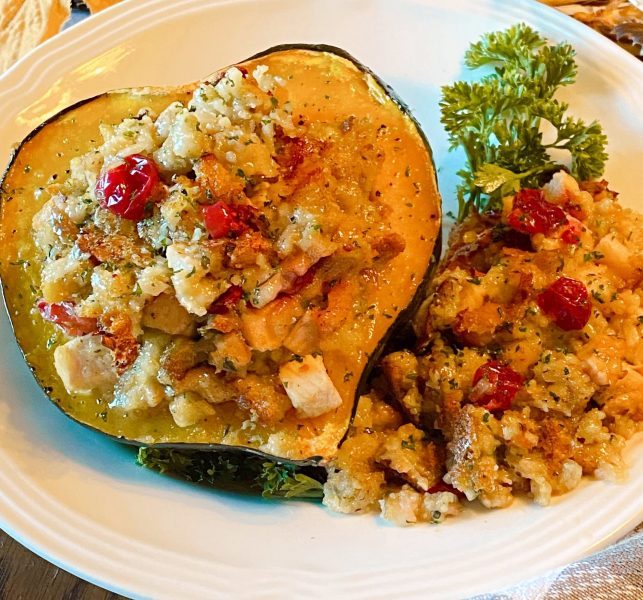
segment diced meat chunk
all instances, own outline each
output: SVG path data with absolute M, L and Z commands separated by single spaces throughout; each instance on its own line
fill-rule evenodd
M 170 286 L 170 277 L 171 273 L 164 261 L 161 257 L 157 257 L 153 263 L 141 270 L 138 279 L 138 284 L 143 294 L 155 297 L 167 290 Z
M 61 346 L 57 347 L 54 352 L 54 361 L 56 369 L 68 393 L 89 393 L 95 390 L 111 387 L 116 382 L 117 376 L 113 361 L 113 356 L 109 349 L 102 345 L 99 337 L 91 335 L 87 335 L 75 338 Z
M 150 408 L 159 405 L 165 397 L 164 389 L 157 379 L 164 342 L 162 338 L 145 341 L 135 362 L 120 378 L 114 389 L 114 399 L 109 407 L 119 408 L 125 411 Z
M 321 355 L 314 356 L 308 355 L 299 360 L 293 360 L 280 367 L 279 376 L 288 396 L 300 417 L 307 418 L 316 417 L 336 409 L 342 404 L 342 399 L 327 372 Z
M 52 250 L 57 252 L 69 244 L 70 240 L 74 239 L 78 229 L 65 212 L 65 204 L 66 200 L 65 196 L 61 194 L 57 194 L 44 204 L 40 210 L 34 216 L 32 222 L 32 229 L 34 233 L 34 241 L 43 253 L 47 254 Z
M 280 270 L 276 272 L 268 279 L 253 290 L 250 299 L 251 304 L 258 308 L 264 307 L 278 297 L 281 292 L 289 293 L 293 287 L 297 285 L 298 280 L 309 273 L 321 259 L 327 257 L 335 251 L 335 244 L 319 247 L 309 248 L 311 253 L 297 252 L 287 257 L 279 266 Z

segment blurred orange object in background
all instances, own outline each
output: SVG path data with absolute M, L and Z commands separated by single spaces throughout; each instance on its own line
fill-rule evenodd
M 0 0 L 0 73 L 4 71 L 23 55 L 40 43 L 59 32 L 71 15 L 70 0 Z

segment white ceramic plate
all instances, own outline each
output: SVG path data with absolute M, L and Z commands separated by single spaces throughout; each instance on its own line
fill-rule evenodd
M 186 485 L 135 466 L 132 451 L 73 424 L 47 402 L 22 361 L 3 312 L 0 329 L 0 526 L 39 554 L 70 571 L 107 588 L 133 596 L 161 598 L 394 597 L 465 597 L 530 579 L 597 550 L 633 527 L 643 518 L 643 439 L 630 443 L 626 457 L 631 465 L 631 477 L 623 486 L 590 481 L 546 509 L 519 502 L 504 511 L 474 511 L 442 525 L 397 529 L 370 516 L 346 517 L 332 514 L 315 504 L 262 501 Z M 194 0 L 137 0 L 124 3 L 78 25 L 33 52 L 0 79 L 0 161 L 9 155 L 10 147 L 46 117 L 76 101 L 113 88 L 142 84 L 163 85 L 190 81 L 275 44 L 290 42 L 324 42 L 345 48 L 389 82 L 412 107 L 432 141 L 447 207 L 453 207 L 454 174 L 462 157 L 448 153 L 437 106 L 440 85 L 462 77 L 461 58 L 468 44 L 482 33 L 524 20 L 557 40 L 570 40 L 577 49 L 580 74 L 572 96 L 574 112 L 588 119 L 600 117 L 611 141 L 608 178 L 628 205 L 640 201 L 643 118 L 640 112 L 643 66 L 613 44 L 561 14 L 530 1 L 472 0 L 259 0 L 231 1 Z

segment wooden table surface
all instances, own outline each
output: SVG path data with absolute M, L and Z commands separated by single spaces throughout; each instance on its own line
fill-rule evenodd
M 35 555 L 0 530 L 0 600 L 120 600 L 125 598 L 90 584 L 70 574 Z

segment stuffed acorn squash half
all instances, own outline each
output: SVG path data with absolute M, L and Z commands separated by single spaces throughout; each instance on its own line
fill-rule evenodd
M 243 448 L 293 462 L 332 458 L 347 431 L 360 388 L 392 330 L 414 309 L 436 252 L 441 221 L 440 202 L 430 148 L 416 121 L 388 87 L 346 53 L 330 47 L 286 46 L 271 49 L 200 82 L 176 89 L 130 89 L 111 92 L 75 105 L 42 125 L 19 146 L 5 175 L 1 195 L 2 279 L 6 304 L 18 342 L 33 372 L 50 399 L 72 419 L 128 443 L 208 449 Z

